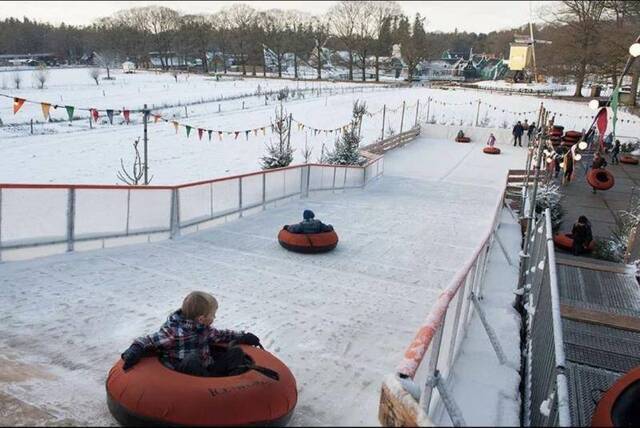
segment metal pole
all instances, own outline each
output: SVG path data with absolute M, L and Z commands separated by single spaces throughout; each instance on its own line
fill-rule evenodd
M 384 104 L 383 107 L 383 112 L 382 125 L 382 129 L 381 140 L 384 140 L 385 123 L 386 111 L 386 104 Z
M 33 134 L 33 119 L 30 119 L 30 133 Z M 91 124 L 91 120 L 90 118 L 90 122 Z
M 528 191 L 529 180 L 531 163 L 532 159 L 532 151 L 528 146 L 528 150 L 526 166 L 526 173 L 525 177 L 523 199 L 521 205 L 521 213 L 520 217 L 524 219 L 524 209 Z M 544 107 L 543 102 L 541 102 L 538 114 L 538 119 L 537 125 L 538 131 L 534 137 L 534 142 L 539 140 L 539 132 L 542 128 L 541 122 L 545 111 Z
M 400 127 L 399 134 L 403 133 L 402 132 L 403 126 L 404 115 L 405 109 L 405 101 L 403 101 L 402 110 L 401 122 Z
M 414 127 L 417 126 L 418 121 L 419 107 L 419 99 L 417 100 L 416 111 Z
M 188 119 L 188 112 L 186 104 L 184 107 L 185 109 L 185 115 Z
M 481 101 L 482 100 L 478 99 L 477 111 L 475 123 L 475 126 L 478 127 L 479 123 L 479 119 L 480 107 Z
M 431 97 L 428 97 L 427 104 L 427 115 L 426 122 L 429 123 L 429 115 L 430 105 Z
M 143 128 L 144 128 L 143 132 L 144 154 L 144 184 L 147 185 L 149 184 L 148 177 L 148 138 L 147 134 L 148 116 L 147 104 L 144 104 L 143 117 Z

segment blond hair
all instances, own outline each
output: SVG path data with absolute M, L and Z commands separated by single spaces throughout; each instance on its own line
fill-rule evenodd
M 215 313 L 218 307 L 218 303 L 214 296 L 208 293 L 200 291 L 195 291 L 188 294 L 183 301 L 182 306 L 182 313 L 185 318 L 193 320 L 200 316 L 206 316 Z

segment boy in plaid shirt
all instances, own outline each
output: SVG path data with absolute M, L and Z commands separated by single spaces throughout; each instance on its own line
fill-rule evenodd
M 223 375 L 233 369 L 233 365 L 242 363 L 244 354 L 240 348 L 231 346 L 222 354 L 214 357 L 211 352 L 211 345 L 235 341 L 236 343 L 262 347 L 257 336 L 251 333 L 239 332 L 228 330 L 216 330 L 212 325 L 218 306 L 216 299 L 209 293 L 195 291 L 186 296 L 180 309 L 171 314 L 158 332 L 135 339 L 133 343 L 121 356 L 124 361 L 123 370 L 127 370 L 136 364 L 146 352 L 150 350 L 157 351 L 163 364 L 169 368 L 185 373 L 202 376 Z

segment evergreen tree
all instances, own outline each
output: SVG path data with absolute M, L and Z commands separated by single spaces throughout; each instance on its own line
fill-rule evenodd
M 279 110 L 277 107 L 275 112 L 276 118 L 276 122 L 273 126 L 275 131 L 278 135 L 278 143 L 270 142 L 267 146 L 267 154 L 261 158 L 261 164 L 263 169 L 271 169 L 289 166 L 293 160 L 293 150 L 290 144 L 291 116 L 285 113 L 281 104 Z
M 360 165 L 363 163 L 359 152 L 360 137 L 359 132 L 363 116 L 367 113 L 366 103 L 356 100 L 353 106 L 353 114 L 350 126 L 342 135 L 340 140 L 336 141 L 334 151 L 327 154 L 327 161 L 329 164 L 342 165 Z

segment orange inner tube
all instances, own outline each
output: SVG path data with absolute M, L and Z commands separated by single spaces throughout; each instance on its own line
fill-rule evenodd
M 582 137 L 582 133 L 578 131 L 570 130 L 565 133 L 565 137 L 570 138 L 576 139 L 580 139 Z
M 488 146 L 488 147 L 483 148 L 483 152 L 487 154 L 500 154 L 501 152 L 499 148 L 495 147 Z
M 458 138 L 456 137 L 455 141 L 461 143 L 468 143 L 472 140 L 468 137 L 464 137 Z
M 600 399 L 593 414 L 591 422 L 592 427 L 639 426 L 640 422 L 640 414 L 638 404 L 637 404 L 640 399 L 640 367 L 636 367 L 628 372 L 614 383 Z
M 572 251 L 573 247 L 573 239 L 571 234 L 556 234 L 553 238 L 554 243 L 557 247 L 567 251 Z M 595 240 L 592 240 L 587 247 L 587 251 L 593 251 L 595 248 Z
M 630 155 L 622 155 L 620 158 L 620 162 L 626 164 L 630 164 L 637 165 L 639 162 L 640 161 L 636 158 Z
M 332 250 L 337 246 L 339 240 L 335 231 L 326 232 L 311 234 L 302 234 L 292 233 L 284 229 L 281 229 L 278 235 L 278 240 L 281 246 L 291 251 L 305 253 L 315 253 L 326 252 Z
M 131 369 L 124 373 L 122 358 L 110 370 L 106 383 L 107 396 L 109 409 L 115 418 L 123 425 L 157 424 L 194 426 L 268 424 L 284 425 L 289 419 L 297 403 L 297 392 L 295 379 L 289 369 L 278 359 L 266 351 L 253 347 L 241 345 L 242 349 L 257 365 L 276 371 L 280 379 L 272 379 L 255 370 L 250 370 L 237 376 L 219 377 L 201 377 L 184 374 L 165 367 L 156 356 L 143 358 Z
M 607 190 L 613 187 L 615 183 L 615 180 L 612 174 L 608 171 L 604 169 L 600 168 L 601 169 L 592 169 L 588 172 L 587 177 L 587 182 L 594 188 L 598 190 Z

